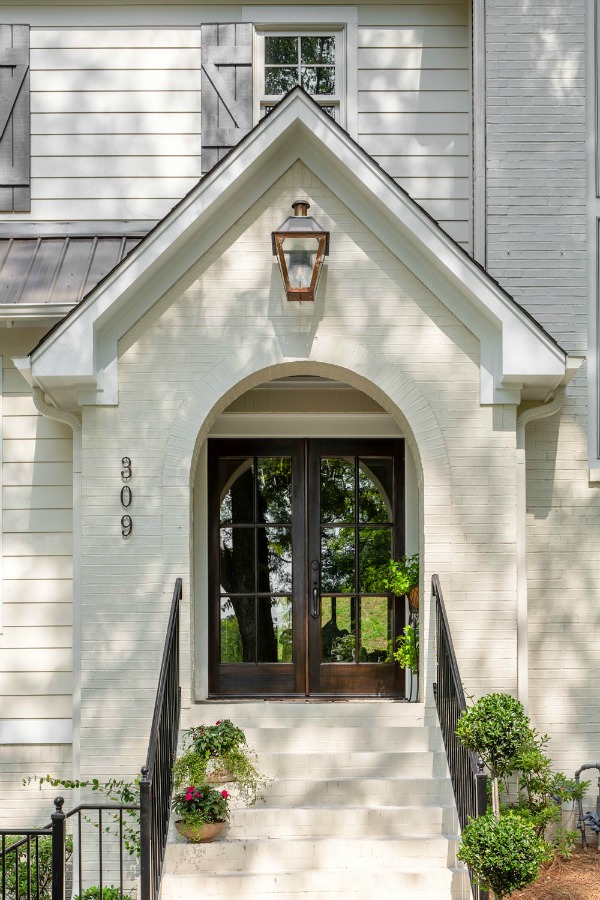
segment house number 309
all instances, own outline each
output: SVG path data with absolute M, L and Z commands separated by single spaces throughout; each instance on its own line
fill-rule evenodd
M 132 463 L 130 457 L 123 457 L 121 461 L 121 478 L 125 483 L 121 489 L 120 496 L 121 505 L 124 509 L 128 509 L 132 502 L 133 496 L 131 488 L 127 483 L 132 477 Z M 127 514 L 122 516 L 121 521 L 121 531 L 123 538 L 128 538 L 132 532 L 133 524 L 131 516 Z

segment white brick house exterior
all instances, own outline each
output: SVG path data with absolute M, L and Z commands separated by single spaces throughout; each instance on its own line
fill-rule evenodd
M 512 0 L 314 7 L 211 4 L 16 8 L 0 3 L 0 24 L 29 21 L 31 28 L 31 210 L 0 214 L 0 238 L 30 239 L 93 234 L 146 237 L 83 298 L 53 311 L 42 295 L 0 304 L 3 381 L 3 611 L 0 638 L 0 771 L 7 822 L 22 821 L 23 775 L 37 771 L 84 777 L 136 773 L 143 762 L 173 581 L 181 575 L 184 586 L 181 666 L 184 707 L 206 698 L 208 679 L 207 437 L 404 437 L 407 449 L 407 548 L 422 554 L 423 700 L 431 705 L 435 656 L 429 587 L 432 573 L 440 575 L 466 692 L 509 691 L 525 701 L 539 731 L 551 734 L 553 756 L 568 773 L 599 755 L 600 702 L 589 687 L 598 649 L 599 477 L 596 350 L 596 192 L 590 119 L 592 55 L 591 4 L 558 2 L 530 12 Z M 344 39 L 344 99 L 336 123 L 297 90 L 263 120 L 200 183 L 202 27 L 212 23 L 253 23 L 254 35 L 334 30 Z M 271 248 L 271 234 L 299 195 L 330 234 L 331 248 L 315 304 L 287 303 Z M 120 465 L 125 455 L 133 461 L 132 537 L 121 539 Z M 328 391 L 287 391 L 282 380 L 295 375 L 327 380 Z M 49 802 L 30 788 L 31 818 Z

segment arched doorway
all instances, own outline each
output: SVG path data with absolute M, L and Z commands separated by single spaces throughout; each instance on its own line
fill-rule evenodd
M 386 592 L 385 577 L 390 559 L 419 548 L 414 469 L 399 428 L 377 403 L 356 389 L 324 378 L 281 378 L 247 392 L 219 416 L 201 454 L 200 464 L 205 466 L 201 483 L 207 485 L 203 504 L 195 503 L 196 522 L 202 516 L 203 526 L 194 533 L 207 546 L 204 609 L 195 617 L 207 638 L 202 655 L 207 681 L 197 669 L 197 696 L 322 696 L 404 696 L 404 674 L 390 657 L 405 620 L 404 603 Z

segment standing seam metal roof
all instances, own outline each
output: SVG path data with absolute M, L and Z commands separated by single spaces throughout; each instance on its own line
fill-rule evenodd
M 100 282 L 141 240 L 143 236 L 47 236 L 35 238 L 0 238 L 0 305 L 53 304 L 76 304 Z

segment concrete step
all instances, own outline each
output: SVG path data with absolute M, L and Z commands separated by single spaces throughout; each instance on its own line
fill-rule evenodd
M 447 836 L 430 836 L 337 838 L 333 837 L 308 838 L 242 839 L 220 838 L 209 844 L 169 844 L 167 850 L 166 864 L 171 874 L 187 874 L 237 871 L 248 873 L 259 873 L 265 871 L 285 871 L 326 870 L 332 867 L 349 871 L 393 869 L 401 870 L 410 869 L 423 862 L 431 869 L 453 865 L 455 860 L 457 841 Z
M 257 751 L 259 769 L 273 780 L 264 789 L 264 800 L 249 809 L 236 804 L 236 785 L 227 786 L 232 796 L 230 825 L 212 845 L 187 845 L 171 824 L 162 891 L 163 900 L 272 898 L 282 900 L 356 900 L 398 898 L 410 900 L 469 900 L 469 885 L 464 870 L 455 868 L 457 821 L 454 799 L 435 710 L 416 704 L 371 701 L 327 703 L 243 701 L 199 704 L 184 712 L 183 728 L 227 718 L 244 729 L 249 745 Z
M 415 777 L 384 778 L 372 777 L 323 779 L 319 778 L 307 779 L 299 773 L 297 778 L 281 778 L 268 785 L 264 792 L 264 802 L 267 807 L 311 806 L 356 805 L 361 804 L 368 808 L 383 806 L 414 805 L 438 803 L 447 804 L 454 802 L 450 779 L 443 777 Z
M 342 753 L 297 751 L 272 753 L 261 751 L 258 755 L 259 768 L 265 775 L 278 778 L 297 777 L 300 772 L 306 777 L 334 778 L 341 775 L 345 777 L 373 777 L 418 775 L 447 775 L 446 755 L 441 752 L 420 751 L 394 752 L 351 751 Z
M 469 896 L 464 891 L 464 873 L 450 868 L 428 868 L 421 864 L 418 869 L 394 869 L 349 871 L 339 868 L 298 871 L 282 871 L 242 874 L 233 873 L 208 875 L 196 874 L 174 876 L 168 873 L 163 879 L 162 900 L 189 900 L 193 898 L 217 897 L 221 900 L 253 899 L 275 896 L 287 900 L 328 900 L 332 897 L 347 900 L 405 900 L 437 900 Z
M 431 751 L 443 751 L 439 728 L 416 726 L 384 726 L 378 725 L 374 727 L 337 725 L 334 721 L 325 726 L 307 722 L 281 726 L 273 725 L 261 727 L 245 727 L 244 730 L 249 746 L 259 752 L 290 752 L 319 751 L 342 752 Z
M 279 837 L 362 836 L 376 837 L 389 835 L 394 836 L 451 834 L 457 830 L 455 806 L 451 805 L 395 806 L 366 807 L 336 806 L 268 808 L 260 804 L 251 808 L 235 808 L 231 810 L 230 821 L 226 834 L 228 838 L 271 838 L 276 833 Z
M 282 726 L 298 721 L 328 726 L 333 723 L 349 725 L 364 726 L 370 723 L 404 725 L 415 725 L 436 724 L 435 711 L 425 707 L 423 703 L 414 703 L 387 701 L 367 701 L 346 702 L 276 701 L 249 701 L 200 703 L 182 711 L 182 728 L 203 724 L 214 724 L 217 720 L 230 719 L 241 728 L 256 726 L 263 727 L 270 725 Z

